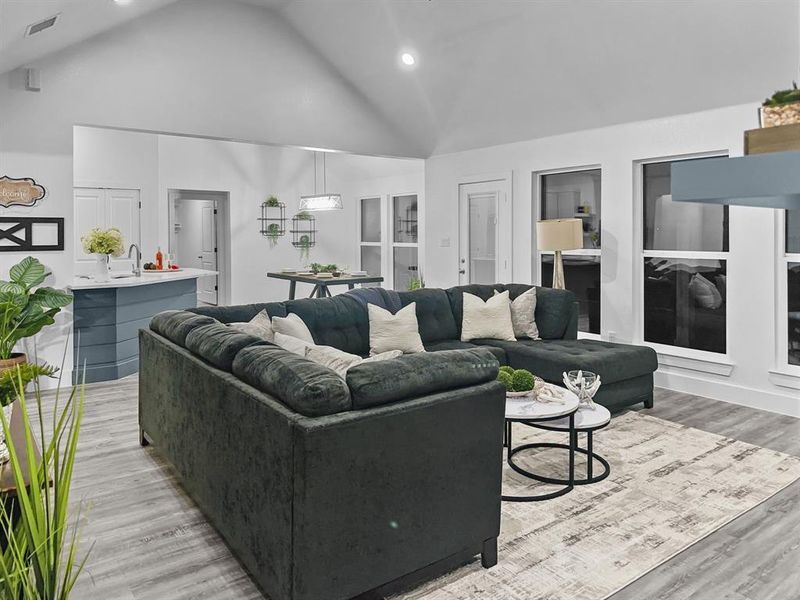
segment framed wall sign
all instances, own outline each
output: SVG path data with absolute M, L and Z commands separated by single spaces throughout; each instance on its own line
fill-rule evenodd
M 42 185 L 36 183 L 34 179 L 30 178 L 24 178 L 16 179 L 3 175 L 0 179 L 0 206 L 7 208 L 11 206 L 25 206 L 29 207 L 33 206 L 45 196 L 46 190 Z
M 41 251 L 64 251 L 64 217 L 0 217 L 0 252 Z

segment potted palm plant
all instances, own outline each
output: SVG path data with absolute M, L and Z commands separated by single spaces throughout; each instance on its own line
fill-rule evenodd
M 12 433 L 16 437 L 23 422 L 16 399 L 15 388 L 24 385 L 42 375 L 51 375 L 55 372 L 51 367 L 28 363 L 26 354 L 15 350 L 19 341 L 38 334 L 44 327 L 53 324 L 55 315 L 72 302 L 72 295 L 65 291 L 41 285 L 50 274 L 42 263 L 33 257 L 28 257 L 10 268 L 8 281 L 0 280 L 0 403 L 3 407 L 4 416 L 10 423 Z M 0 439 L 0 488 L 6 485 L 11 475 L 7 467 L 8 459 L 3 463 L 2 456 L 6 451 L 6 439 L 3 435 Z M 34 449 L 34 454 L 38 455 L 38 450 Z

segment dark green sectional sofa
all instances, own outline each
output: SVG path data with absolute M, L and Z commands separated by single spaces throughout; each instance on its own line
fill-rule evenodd
M 499 284 L 396 293 L 380 290 L 372 292 L 403 306 L 416 301 L 420 333 L 428 352 L 352 367 L 344 380 L 326 368 L 224 324 L 249 320 L 265 308 L 272 317 L 295 313 L 307 324 L 316 342 L 365 356 L 369 349 L 369 328 L 365 298 L 357 292 L 332 297 L 160 313 L 140 335 L 139 417 L 143 444 L 151 443 L 172 463 L 182 482 L 268 597 L 274 600 L 344 600 L 421 571 L 431 576 L 440 569 L 479 553 L 486 568 L 497 563 L 505 390 L 495 379 L 500 363 L 528 369 L 557 384 L 564 370 L 582 368 L 599 372 L 605 384 L 595 399 L 613 407 L 652 402 L 655 353 L 646 348 L 577 340 L 577 307 L 572 293 L 539 287 L 536 320 L 543 340 L 459 342 L 463 290 L 487 298 L 496 290 L 509 289 L 512 299 L 531 286 Z

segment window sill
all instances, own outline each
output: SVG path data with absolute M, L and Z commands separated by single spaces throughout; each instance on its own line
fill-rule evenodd
M 601 335 L 586 332 L 578 331 L 577 335 L 577 339 L 582 340 L 580 339 L 595 340 L 599 341 L 602 340 Z
M 734 370 L 735 364 L 727 356 L 713 353 L 688 349 L 683 349 L 644 342 L 644 345 L 651 347 L 657 352 L 659 365 L 669 367 L 729 377 Z
M 773 369 L 769 371 L 769 380 L 775 385 L 787 388 L 800 390 L 800 372 L 796 372 L 788 369 Z

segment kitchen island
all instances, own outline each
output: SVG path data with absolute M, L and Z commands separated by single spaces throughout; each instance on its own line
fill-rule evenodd
M 138 330 L 148 326 L 150 319 L 159 312 L 172 309 L 178 310 L 197 306 L 197 278 L 217 275 L 215 271 L 187 268 L 179 271 L 158 273 L 143 271 L 141 275 L 123 274 L 113 275 L 109 282 L 99 282 L 87 277 L 75 277 L 69 288 L 74 295 L 73 338 L 74 355 L 73 382 L 81 382 L 84 376 L 87 383 L 114 380 L 138 372 Z

